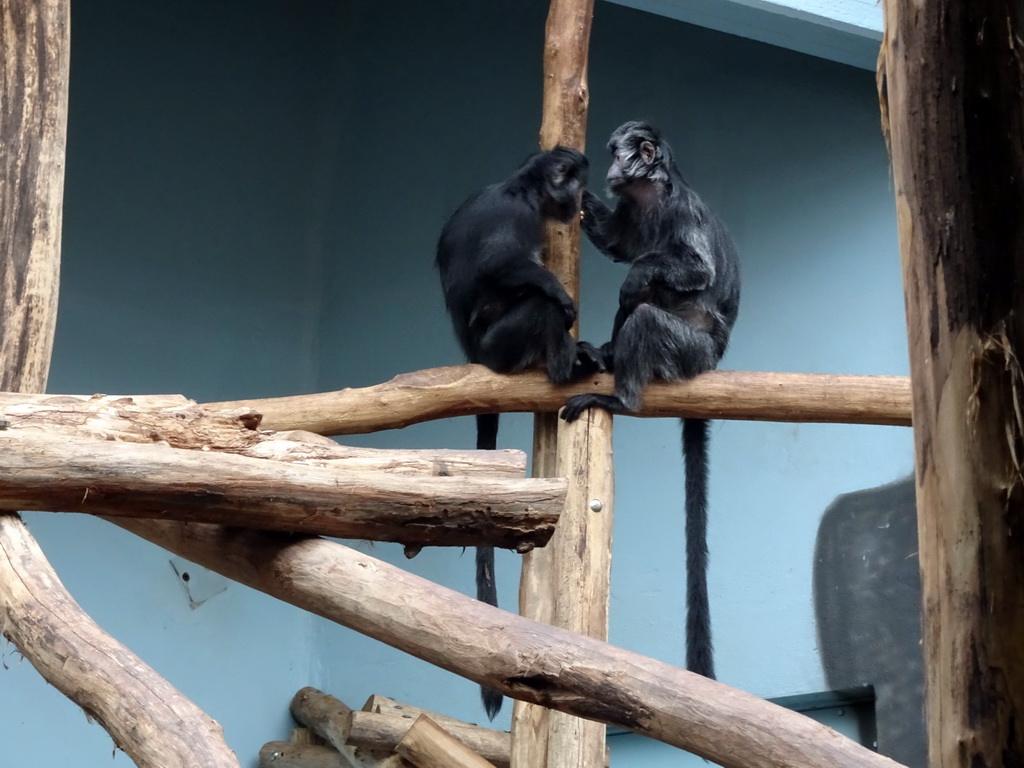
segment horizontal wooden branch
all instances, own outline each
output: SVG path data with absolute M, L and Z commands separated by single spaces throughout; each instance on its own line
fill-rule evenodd
M 374 752 L 352 746 L 347 743 L 348 727 L 348 719 L 353 710 L 340 700 L 315 688 L 307 686 L 299 690 L 291 700 L 290 711 L 295 720 L 331 745 L 354 768 L 409 768 L 409 764 L 398 755 Z
M 736 689 L 606 643 L 502 611 L 339 544 L 316 538 L 301 539 L 207 525 L 119 518 L 112 522 L 199 564 L 515 698 L 642 733 L 690 751 L 727 768 L 895 768 L 898 764 L 861 746 L 813 720 Z
M 161 443 L 181 449 L 225 452 L 254 457 L 357 470 L 369 470 L 393 473 L 463 476 L 476 475 L 520 477 L 525 475 L 526 457 L 522 451 L 386 450 L 343 446 L 315 433 L 298 430 L 275 432 L 258 430 L 262 416 L 251 408 L 213 409 L 202 406 L 180 395 L 138 396 L 27 395 L 18 393 L 0 393 L 0 418 L 10 430 L 23 429 L 107 440 L 148 444 Z
M 239 762 L 226 744 L 220 726 L 121 643 L 106 634 L 71 597 L 29 534 L 17 532 L 25 526 L 16 515 L 4 515 L 0 533 L 0 592 L 4 598 L 0 606 L 0 633 L 17 647 L 47 681 L 83 708 L 87 715 L 102 724 L 119 748 L 125 751 L 139 768 L 238 768 Z
M 300 463 L 276 462 L 223 453 L 179 450 L 163 445 L 104 441 L 18 429 L 0 430 L 0 509 L 54 511 L 209 522 L 266 529 L 395 542 L 414 546 L 435 545 L 466 546 L 484 544 L 526 551 L 549 541 L 567 494 L 564 478 L 545 479 L 465 477 L 427 477 L 344 470 Z
M 424 370 L 400 375 L 385 383 L 358 389 L 268 399 L 212 403 L 211 408 L 253 408 L 263 414 L 263 426 L 273 429 L 301 429 L 327 435 L 354 434 L 400 428 L 428 420 L 490 412 L 556 412 L 570 395 L 589 391 L 611 393 L 612 377 L 603 374 L 573 385 L 555 387 L 538 371 L 511 376 L 498 375 L 477 364 Z M 640 417 L 684 416 L 717 419 L 796 422 L 823 422 L 910 425 L 910 385 L 906 377 L 714 371 L 684 383 L 653 383 L 645 390 Z

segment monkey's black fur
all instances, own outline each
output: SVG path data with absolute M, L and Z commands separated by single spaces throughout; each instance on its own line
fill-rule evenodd
M 614 395 L 584 394 L 569 398 L 561 416 L 568 421 L 576 420 L 586 408 L 599 407 L 616 414 L 638 410 L 643 388 L 652 380 L 685 380 L 715 368 L 724 353 L 738 312 L 740 285 L 737 251 L 725 228 L 683 178 L 674 161 L 671 149 L 651 126 L 633 120 L 614 130 L 607 147 L 614 158 L 607 177 L 609 189 L 619 200 L 612 211 L 590 192 L 583 193 L 583 228 L 594 245 L 614 261 L 629 263 L 629 270 L 621 289 L 611 340 L 601 348 L 605 363 L 615 376 Z M 713 655 L 707 587 L 707 536 L 708 420 L 683 419 L 682 436 L 686 484 L 687 591 L 687 665 L 690 670 L 714 679 Z
M 579 214 L 580 194 L 586 184 L 588 167 L 586 157 L 572 148 L 560 147 L 531 155 L 506 181 L 484 188 L 468 198 L 447 221 L 439 239 L 436 258 L 446 305 L 458 340 L 469 362 L 480 363 L 499 373 L 511 373 L 542 366 L 553 384 L 567 383 L 604 369 L 600 353 L 591 344 L 575 341 L 569 332 L 577 316 L 575 305 L 557 278 L 542 265 L 545 218 L 566 222 Z M 496 606 L 493 547 L 478 547 L 476 560 L 478 600 Z M 499 414 L 477 415 L 477 449 L 496 449 Z M 501 694 L 482 687 L 482 696 L 487 714 L 492 720 L 501 707 Z

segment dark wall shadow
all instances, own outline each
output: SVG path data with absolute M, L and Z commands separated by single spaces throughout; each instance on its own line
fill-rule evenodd
M 924 683 L 921 641 L 921 586 L 919 568 L 914 481 L 912 477 L 891 484 L 839 496 L 824 513 L 817 537 L 814 570 L 814 594 L 820 652 L 827 681 L 835 691 L 870 686 L 874 688 L 878 751 L 911 768 L 926 768 L 927 744 L 923 710 Z

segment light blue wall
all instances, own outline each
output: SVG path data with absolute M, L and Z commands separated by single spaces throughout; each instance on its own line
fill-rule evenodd
M 63 284 L 51 392 L 179 392 L 203 400 L 294 393 L 378 383 L 400 372 L 459 362 L 432 269 L 433 244 L 444 218 L 472 189 L 505 176 L 532 148 L 537 138 L 545 3 L 541 0 L 358 2 L 140 3 L 106 0 L 75 4 Z M 731 226 L 743 256 L 745 294 L 726 368 L 761 370 L 903 374 L 907 371 L 892 195 L 870 73 L 604 3 L 598 5 L 591 48 L 589 152 L 597 187 L 606 167 L 603 139 L 622 120 L 643 116 L 662 126 L 687 176 Z M 263 741 L 287 736 L 287 704 L 298 686 L 315 684 L 357 706 L 371 693 L 382 693 L 471 720 L 481 720 L 475 685 L 233 584 L 193 611 L 164 552 L 89 518 L 35 514 L 28 521 L 65 583 L 94 617 L 220 721 L 247 768 Z M 820 514 L 836 495 L 899 478 L 911 469 L 910 431 L 890 428 L 721 422 L 713 429 L 711 591 L 721 679 L 770 698 L 825 690 L 817 649 L 810 582 L 814 541 Z M 682 485 L 677 422 L 616 419 L 617 494 L 611 638 L 617 644 L 679 664 L 682 660 Z M 0 713 L 10 763 L 85 768 L 111 764 L 109 739 L 7 652 Z M 582 277 L 582 336 L 605 341 L 622 271 L 586 247 Z M 407 562 L 397 546 L 360 544 L 381 556 L 448 586 L 471 591 L 472 555 L 438 548 Z M 345 440 L 353 444 L 401 447 L 472 446 L 472 419 L 456 419 Z M 685 764 L 677 752 L 616 736 L 615 766 Z M 520 558 L 503 551 L 498 565 L 502 604 L 514 608 Z M 502 446 L 529 448 L 530 417 L 503 418 Z

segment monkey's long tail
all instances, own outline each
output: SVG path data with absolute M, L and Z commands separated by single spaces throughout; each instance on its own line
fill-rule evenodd
M 477 599 L 492 606 L 497 606 L 497 593 L 494 575 L 495 560 L 493 547 L 476 547 L 476 577 Z M 500 414 L 493 413 L 476 415 L 477 429 L 477 450 L 496 450 L 496 445 Z M 492 721 L 501 709 L 503 698 L 501 693 L 481 685 L 481 697 L 486 714 Z
M 686 600 L 687 610 L 686 629 L 687 669 L 715 680 L 710 614 L 707 581 L 708 562 L 707 531 L 708 517 L 707 512 L 709 421 L 702 419 L 684 419 L 682 425 L 682 438 L 685 470 L 686 552 L 687 591 Z

